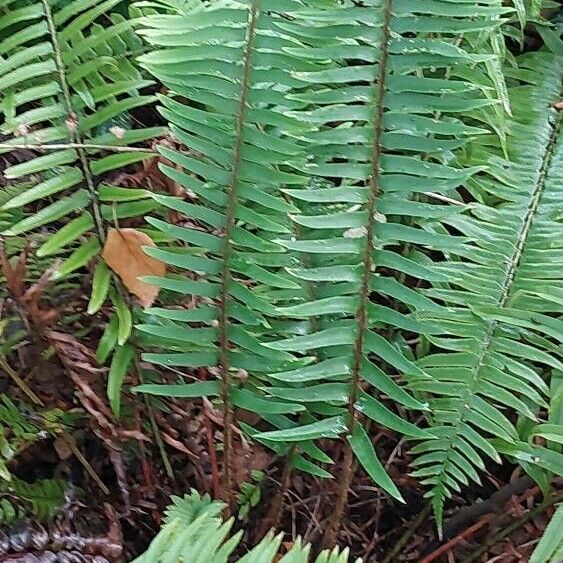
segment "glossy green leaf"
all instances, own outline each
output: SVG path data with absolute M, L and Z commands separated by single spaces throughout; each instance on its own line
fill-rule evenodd
M 392 496 L 404 503 L 404 501 L 399 491 L 388 475 L 378 458 L 370 438 L 361 424 L 355 424 L 354 432 L 347 437 L 351 447 L 363 468 L 373 480 L 378 485 Z
M 122 346 L 118 345 L 115 349 L 108 373 L 107 390 L 107 394 L 111 408 L 116 417 L 119 418 L 121 410 L 121 401 L 122 387 L 124 380 L 134 356 L 134 350 L 131 345 L 127 344 Z
M 111 279 L 111 272 L 103 260 L 99 260 L 96 265 L 94 271 L 92 283 L 92 287 L 90 297 L 88 304 L 87 313 L 92 315 L 99 311 L 105 302 L 107 298 L 109 291 Z
M 96 361 L 101 365 L 105 364 L 106 361 L 117 344 L 119 320 L 116 314 L 112 314 L 107 323 L 96 350 Z
M 181 384 L 146 384 L 135 386 L 132 390 L 139 393 L 143 393 L 160 396 L 182 398 L 197 398 L 211 396 L 215 396 L 219 394 L 219 381 L 205 381 L 203 382 Z
M 321 438 L 336 438 L 346 431 L 344 419 L 341 415 L 336 417 L 328 418 L 321 421 L 308 424 L 289 429 L 259 433 L 257 437 L 273 441 L 291 442 L 316 439 Z

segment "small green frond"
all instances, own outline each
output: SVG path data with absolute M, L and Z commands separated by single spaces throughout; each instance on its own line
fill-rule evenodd
M 40 479 L 30 483 L 13 477 L 9 482 L 0 480 L 0 525 L 9 525 L 18 519 L 31 517 L 40 522 L 50 522 L 65 504 L 67 486 L 64 481 L 57 479 Z
M 152 102 L 154 98 L 141 92 L 151 84 L 131 62 L 130 55 L 142 49 L 142 42 L 133 30 L 134 20 L 113 12 L 119 0 L 74 0 L 69 3 L 37 0 L 22 8 L 13 0 L 8 0 L 0 19 L 4 40 L 0 42 L 0 128 L 3 134 L 1 153 L 8 154 L 8 165 L 3 172 L 10 183 L 20 180 L 26 183 L 25 189 L 10 199 L 0 198 L 1 210 L 18 210 L 1 226 L 4 236 L 18 236 L 47 226 L 56 229 L 38 250 L 40 255 L 79 253 L 60 269 L 60 276 L 69 274 L 98 254 L 90 234 L 103 240 L 105 232 L 103 221 L 108 212 L 100 208 L 98 191 L 105 176 L 151 155 L 135 146 L 128 151 L 128 146 L 145 141 L 162 132 L 162 128 L 135 128 L 129 112 Z M 105 220 L 124 215 L 126 204 L 113 200 L 116 207 Z M 89 253 L 80 247 L 89 244 L 93 247 Z M 14 159 L 9 156 L 11 152 L 20 156 Z M 31 203 L 35 212 L 29 213 Z
M 157 561 L 165 561 L 169 563 L 180 563 L 186 561 L 193 563 L 224 563 L 230 561 L 241 539 L 242 532 L 230 535 L 233 519 L 226 522 L 222 521 L 220 515 L 224 507 L 223 503 L 211 500 L 208 495 L 201 496 L 196 491 L 182 498 L 173 497 L 173 503 L 167 511 L 165 522 L 146 552 L 135 560 L 134 563 L 151 563 Z M 316 559 L 310 559 L 311 546 L 304 543 L 298 538 L 283 556 L 278 555 L 281 543 L 281 535 L 276 536 L 271 532 L 264 537 L 260 543 L 236 561 L 240 563 L 271 563 L 278 561 L 285 563 L 306 563 L 311 560 L 317 563 L 345 563 L 349 561 L 348 549 L 341 550 L 338 548 L 320 553 Z M 362 563 L 359 558 L 354 563 Z
M 561 530 L 563 527 L 563 504 L 559 504 L 553 516 L 545 530 L 538 544 L 534 550 L 529 560 L 529 563 L 558 563 L 563 557 L 563 540 L 561 537 Z

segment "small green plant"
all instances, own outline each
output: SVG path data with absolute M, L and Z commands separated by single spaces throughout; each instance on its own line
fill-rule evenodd
M 25 518 L 30 518 L 40 522 L 49 522 L 62 508 L 66 501 L 67 484 L 63 480 L 57 479 L 39 479 L 31 483 L 13 477 L 8 481 L 0 481 L 0 525 L 8 525 Z
M 226 563 L 233 560 L 233 555 L 242 538 L 242 530 L 231 536 L 230 531 L 235 519 L 223 522 L 220 515 L 226 504 L 216 501 L 212 501 L 208 495 L 201 496 L 195 491 L 183 498 L 173 497 L 173 504 L 168 508 L 163 526 L 145 553 L 136 559 L 133 563 L 152 563 L 159 561 L 170 563 Z M 297 539 L 285 555 L 278 555 L 282 536 L 269 533 L 258 545 L 236 560 L 240 563 L 272 563 L 276 561 L 282 563 L 306 563 L 310 561 L 317 563 L 349 563 L 348 549 L 341 550 L 337 548 L 323 552 L 316 558 L 310 559 L 311 546 Z M 354 563 L 361 563 L 361 559 L 356 559 Z
M 259 503 L 261 499 L 261 489 L 264 479 L 264 475 L 263 471 L 253 470 L 251 472 L 251 482 L 243 482 L 240 487 L 240 491 L 237 493 L 236 498 L 238 506 L 238 518 L 241 520 L 246 520 L 252 508 L 256 507 Z
M 0 394 L 0 480 L 10 481 L 12 477 L 6 465 L 24 449 L 36 442 L 46 438 L 57 436 L 72 421 L 72 416 L 59 409 L 45 410 L 41 412 L 21 402 L 16 403 L 4 394 Z
M 68 428 L 73 417 L 68 415 L 59 409 L 44 410 L 40 412 L 21 402 L 15 402 L 2 393 L 0 397 L 0 524 L 8 525 L 22 518 L 30 517 L 42 522 L 48 522 L 65 503 L 66 483 L 58 479 L 39 479 L 29 483 L 12 475 L 8 468 L 8 463 L 31 445 L 48 437 L 57 437 L 63 429 Z

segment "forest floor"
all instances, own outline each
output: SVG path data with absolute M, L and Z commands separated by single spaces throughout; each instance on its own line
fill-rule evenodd
M 88 294 L 77 284 L 51 295 L 50 287 L 39 275 L 40 266 L 33 255 L 33 245 L 27 245 L 17 266 L 2 263 L 12 296 L 0 303 L 5 340 L 18 331 L 26 335 L 16 348 L 0 354 L 0 391 L 15 401 L 34 406 L 28 413 L 31 421 L 40 413 L 44 420 L 53 420 L 52 426 L 23 446 L 8 467 L 13 476 L 29 484 L 43 479 L 61 479 L 67 483 L 63 510 L 47 528 L 37 522 L 1 527 L 0 536 L 0 560 L 30 563 L 43 560 L 30 558 L 44 549 L 56 548 L 99 557 L 98 561 L 130 561 L 144 550 L 156 533 L 171 495 L 182 495 L 192 488 L 220 496 L 216 450 L 222 439 L 223 418 L 209 401 L 168 401 L 148 408 L 148 403 L 133 394 L 125 395 L 123 425 L 119 426 L 109 412 L 105 398 L 104 370 L 96 367 L 94 353 L 104 328 L 102 320 L 90 326 L 84 314 Z M 356 473 L 349 495 L 348 516 L 339 537 L 341 545 L 350 545 L 353 555 L 363 557 L 368 562 L 526 562 L 553 512 L 553 498 L 545 499 L 539 488 L 518 467 L 507 465 L 490 465 L 481 486 L 471 485 L 452 498 L 447 507 L 443 539 L 439 539 L 423 487 L 409 475 L 409 447 L 391 431 L 376 429 L 375 444 L 381 459 L 406 501 L 403 505 L 383 494 L 360 469 Z M 332 511 L 335 482 L 294 474 L 279 527 L 291 538 L 299 535 L 318 546 L 325 521 Z M 251 480 L 251 470 L 263 471 L 260 502 L 244 519 L 249 546 L 263 533 L 259 525 L 267 517 L 271 499 L 280 486 L 282 467 L 275 455 L 255 444 L 251 450 L 242 437 L 237 434 L 233 473 L 236 486 Z M 120 179 L 124 185 L 164 182 L 154 166 L 145 166 Z M 336 461 L 341 456 L 334 446 L 327 444 L 328 452 Z M 249 413 L 237 412 L 237 419 L 254 423 Z M 154 372 L 154 366 L 142 363 L 140 369 Z M 158 369 L 157 378 L 175 377 Z M 196 377 L 206 379 L 209 374 L 200 369 Z M 84 557 L 67 561 L 95 561 Z
M 134 395 L 125 395 L 121 427 L 110 414 L 106 401 L 105 370 L 97 368 L 94 356 L 110 310 L 93 317 L 86 317 L 89 280 L 58 287 L 56 295 L 43 275 L 42 262 L 32 253 L 39 240 L 21 241 L 17 254 L 21 251 L 19 265 L 9 267 L 3 258 L 3 272 L 11 293 L 2 292 L 0 304 L 0 391 L 14 402 L 30 405 L 29 413 L 23 413 L 32 427 L 38 413 L 51 424 L 24 443 L 8 466 L 11 475 L 28 483 L 46 479 L 60 479 L 67 483 L 63 510 L 48 527 L 37 521 L 0 526 L 0 561 L 37 562 L 40 553 L 51 548 L 68 552 L 68 561 L 130 561 L 145 549 L 160 526 L 171 495 L 182 495 L 192 488 L 215 496 L 220 493 L 215 446 L 221 443 L 223 420 L 210 402 L 171 400 L 155 406 Z M 352 554 L 371 562 L 459 563 L 480 562 L 514 563 L 527 561 L 554 510 L 554 497 L 545 498 L 539 487 L 516 466 L 490 464 L 480 486 L 470 485 L 454 496 L 447 505 L 443 538 L 438 538 L 431 511 L 419 481 L 409 476 L 409 447 L 390 430 L 376 429 L 375 446 L 384 465 L 407 502 L 401 505 L 374 486 L 363 470 L 357 470 L 348 498 L 348 515 L 338 540 L 351 548 Z M 316 479 L 308 475 L 294 474 L 280 523 L 288 542 L 299 535 L 318 546 L 325 522 L 333 509 L 335 481 Z M 273 453 L 254 444 L 251 450 L 241 435 L 235 437 L 234 481 L 238 485 L 251 480 L 251 470 L 262 471 L 261 500 L 243 522 L 247 531 L 246 542 L 252 545 L 262 531 L 259 525 L 267 514 L 271 500 L 280 486 L 282 465 Z M 164 178 L 153 163 L 136 165 L 113 181 L 114 185 L 151 188 L 175 194 L 175 186 Z M 173 378 L 174 374 L 143 362 L 139 367 L 159 379 Z M 337 462 L 341 456 L 334 443 L 327 445 L 327 452 Z M 236 412 L 237 419 L 253 423 L 250 413 Z M 10 349 L 10 337 L 22 333 L 26 336 Z M 135 227 L 137 219 L 121 221 L 121 227 Z M 144 125 L 153 125 L 154 115 L 143 116 Z M 208 375 L 203 369 L 196 376 L 205 380 Z M 0 158 L 0 169 L 8 164 Z

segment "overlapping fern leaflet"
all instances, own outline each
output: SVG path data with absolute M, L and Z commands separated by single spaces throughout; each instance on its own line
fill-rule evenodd
M 225 416 L 224 470 L 226 495 L 229 489 L 230 424 L 233 406 L 266 416 L 292 414 L 305 409 L 300 403 L 262 399 L 265 374 L 303 365 L 288 352 L 266 349 L 262 342 L 276 337 L 278 328 L 270 323 L 277 301 L 288 293 L 299 295 L 303 289 L 282 267 L 290 265 L 290 257 L 276 239 L 291 236 L 287 216 L 299 210 L 282 196 L 280 186 L 301 187 L 308 179 L 300 171 L 305 164 L 304 153 L 290 136 L 304 131 L 304 124 L 286 112 L 303 105 L 289 100 L 285 94 L 299 82 L 290 72 L 315 70 L 317 64 L 284 52 L 286 45 L 300 45 L 277 26 L 279 8 L 300 7 L 300 2 L 258 0 L 250 2 L 219 2 L 193 9 L 187 15 L 181 11 L 148 17 L 143 33 L 149 42 L 162 48 L 142 58 L 142 64 L 170 89 L 170 95 L 161 99 L 161 113 L 170 123 L 172 133 L 186 148 L 185 152 L 161 148 L 161 153 L 175 165 L 161 167 L 167 175 L 186 189 L 190 201 L 160 196 L 158 202 L 190 218 L 190 226 L 178 226 L 149 217 L 150 224 L 185 244 L 184 248 L 172 247 L 147 250 L 153 256 L 181 270 L 187 270 L 193 279 L 175 276 L 150 280 L 165 289 L 196 296 L 198 307 L 184 312 L 156 309 L 148 312 L 160 318 L 160 324 L 140 325 L 140 330 L 167 340 L 173 353 L 148 354 L 144 357 L 157 364 L 187 367 L 216 367 L 218 379 L 186 386 L 142 386 L 143 391 L 180 396 L 220 395 Z
M 24 4 L 9 0 L 3 0 L 0 21 L 0 109 L 3 138 L 1 152 L 18 154 L 16 161 L 3 172 L 9 182 L 20 187 L 19 193 L 10 189 L 10 198 L 2 203 L 2 210 L 25 210 L 28 204 L 40 205 L 34 214 L 20 212 L 2 233 L 6 236 L 19 236 L 56 222 L 64 224 L 36 250 L 41 257 L 73 251 L 59 268 L 59 276 L 67 275 L 83 266 L 99 252 L 104 236 L 103 220 L 137 215 L 155 207 L 148 193 L 137 194 L 139 202 L 127 203 L 135 199 L 130 191 L 124 198 L 123 189 L 99 182 L 105 175 L 148 156 L 147 152 L 126 147 L 161 133 L 161 128 L 135 129 L 127 120 L 127 112 L 152 101 L 153 97 L 140 95 L 140 90 L 150 84 L 127 57 L 142 48 L 142 43 L 132 30 L 133 20 L 122 16 L 116 9 L 121 0 L 56 1 L 42 0 Z M 22 162 L 21 154 L 30 155 Z M 118 203 L 113 212 L 111 203 Z
M 505 159 L 493 139 L 485 137 L 472 148 L 472 164 L 487 164 L 489 170 L 472 178 L 471 187 L 484 203 L 472 205 L 471 213 L 444 220 L 472 242 L 454 249 L 439 270 L 450 279 L 450 283 L 430 290 L 430 294 L 448 306 L 447 314 L 430 315 L 430 320 L 441 329 L 431 339 L 436 346 L 447 352 L 431 354 L 418 363 L 433 379 L 414 382 L 413 388 L 432 394 L 432 432 L 441 439 L 418 444 L 413 451 L 418 454 L 416 474 L 433 487 L 429 493 L 440 525 L 444 500 L 469 480 L 480 481 L 476 470 L 484 468 L 484 456 L 500 461 L 498 451 L 512 453 L 518 459 L 563 474 L 563 457 L 540 447 L 520 443 L 518 433 L 509 416 L 514 411 L 533 422 L 548 393 L 546 382 L 552 369 L 561 369 L 562 313 L 562 272 L 558 259 L 562 249 L 561 227 L 563 179 L 561 165 L 563 146 L 560 137 L 560 114 L 550 106 L 561 94 L 561 59 L 544 51 L 521 56 L 519 69 L 511 73 L 528 84 L 513 87 L 510 93 L 514 116 L 508 135 L 509 159 Z
M 288 270 L 298 281 L 315 281 L 317 299 L 277 309 L 281 316 L 321 319 L 315 332 L 267 344 L 273 349 L 309 355 L 314 351 L 319 359 L 305 368 L 270 375 L 287 386 L 268 389 L 270 393 L 287 400 L 301 397 L 315 421 L 301 427 L 261 434 L 262 439 L 281 441 L 337 436 L 346 433 L 352 450 L 369 474 L 393 496 L 401 496 L 379 462 L 366 430 L 364 417 L 408 436 L 422 438 L 425 433 L 387 408 L 380 398 L 384 395 L 411 410 L 425 407 L 396 382 L 397 375 L 424 379 L 427 375 L 412 360 L 408 347 L 388 337 L 396 329 L 415 334 L 431 334 L 436 327 L 413 317 L 412 311 L 442 308 L 420 293 L 401 282 L 407 277 L 421 283 L 448 279 L 420 252 L 424 249 L 448 251 L 464 242 L 432 224 L 459 212 L 459 206 L 435 204 L 435 196 L 454 191 L 478 169 L 450 167 L 451 151 L 463 145 L 469 137 L 485 131 L 463 124 L 458 115 L 496 103 L 484 96 L 482 90 L 467 80 L 450 77 L 447 69 L 454 65 L 468 69 L 486 63 L 493 55 L 476 55 L 463 49 L 463 34 L 492 30 L 505 10 L 490 2 L 485 5 L 431 1 L 371 0 L 356 6 L 311 11 L 295 15 L 309 25 L 282 24 L 283 28 L 307 45 L 287 51 L 311 61 L 334 60 L 332 68 L 293 74 L 311 86 L 289 96 L 308 105 L 299 115 L 316 129 L 304 137 L 313 160 L 306 169 L 311 175 L 331 179 L 333 183 L 314 189 L 285 191 L 296 202 L 306 202 L 308 210 L 292 218 L 307 232 L 301 240 L 279 242 L 289 250 L 311 256 L 314 267 Z

